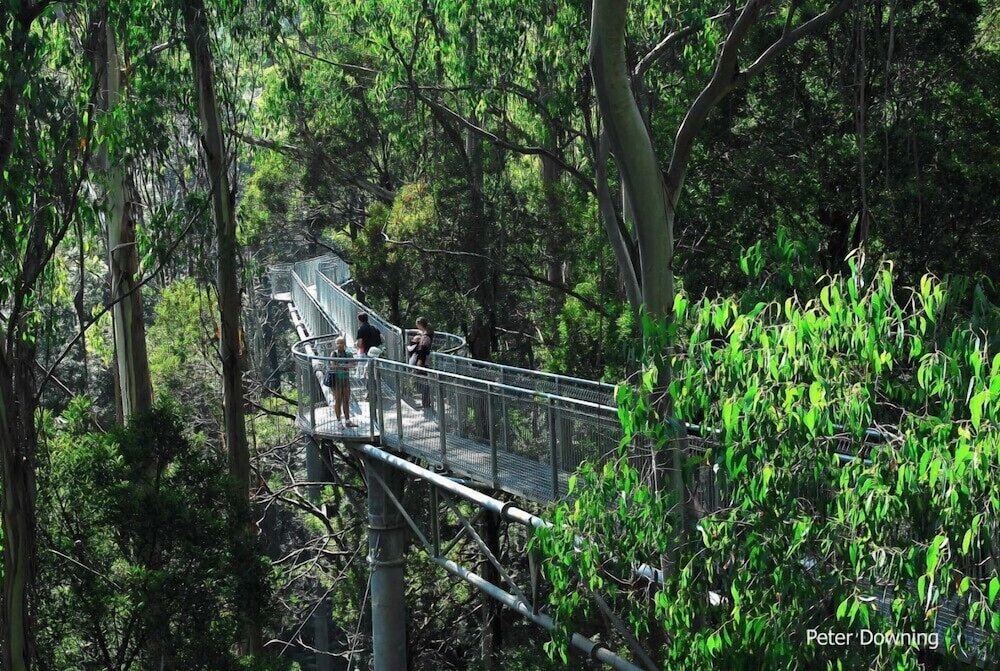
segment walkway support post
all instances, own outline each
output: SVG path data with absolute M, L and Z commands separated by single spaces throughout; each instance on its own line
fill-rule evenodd
M 405 476 L 401 471 L 380 460 L 366 457 L 365 464 L 368 483 L 369 551 L 368 560 L 371 567 L 371 597 L 374 671 L 399 671 L 407 668 L 406 618 L 404 572 L 405 526 L 401 514 L 395 507 L 389 494 L 402 502 Z
M 317 671 L 332 671 L 332 657 L 330 651 L 330 639 L 329 624 L 332 619 L 332 606 L 329 595 L 324 595 L 324 590 L 320 589 L 319 596 L 321 600 L 312 615 L 313 643 Z M 321 454 L 322 447 L 314 438 L 309 437 L 306 443 L 306 456 L 307 478 L 311 484 L 307 487 L 307 493 L 311 502 L 317 506 L 324 505 L 322 498 L 322 485 L 317 483 L 328 481 L 328 473 Z
M 482 616 L 481 634 L 481 667 L 483 671 L 493 671 L 498 668 L 497 651 L 502 647 L 502 625 L 500 603 L 485 593 L 481 595 Z M 501 558 L 500 537 L 500 515 L 488 510 L 483 510 L 480 534 L 489 551 L 497 558 Z M 483 578 L 492 584 L 501 584 L 499 572 L 488 559 L 484 558 L 480 565 Z

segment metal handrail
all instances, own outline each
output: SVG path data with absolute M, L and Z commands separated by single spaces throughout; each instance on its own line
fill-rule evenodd
M 467 357 L 467 344 L 465 338 L 459 335 L 443 331 L 439 331 L 435 330 L 432 346 L 434 351 L 431 354 L 453 355 L 465 358 Z M 415 335 L 419 333 L 419 329 L 405 329 L 404 334 L 408 343 Z
M 368 314 L 369 322 L 382 332 L 383 344 L 383 350 L 387 356 L 401 361 L 405 355 L 404 339 L 402 329 L 392 324 L 367 307 L 345 291 L 330 278 L 320 272 L 316 274 L 317 286 L 317 295 L 320 299 L 321 304 L 326 303 L 325 308 L 334 320 L 344 322 L 341 327 L 348 329 L 357 322 L 357 315 L 362 312 Z
M 387 359 L 374 359 L 377 368 L 400 369 L 422 374 L 433 373 L 436 378 L 461 381 L 475 385 L 484 386 L 493 390 L 502 391 L 535 399 L 542 399 L 561 402 L 570 405 L 582 406 L 592 412 L 612 414 L 617 418 L 617 409 L 612 407 L 568 396 L 563 396 L 542 391 L 537 391 L 485 379 L 477 378 L 432 368 L 427 368 Z

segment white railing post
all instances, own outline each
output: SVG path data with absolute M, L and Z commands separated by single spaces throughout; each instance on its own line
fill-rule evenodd
M 437 397 L 438 419 L 438 426 L 442 464 L 447 465 L 447 447 L 446 428 L 447 424 L 446 420 L 443 387 L 442 381 L 439 373 L 435 373 L 437 381 Z
M 498 466 L 498 449 L 495 434 L 495 421 L 493 415 L 492 393 L 488 384 L 486 387 L 486 402 L 487 412 L 488 432 L 491 456 L 491 478 L 493 489 L 499 489 Z
M 306 359 L 306 364 L 309 369 L 307 372 L 308 377 L 310 381 L 309 389 L 310 419 L 310 428 L 315 431 L 316 423 L 315 419 L 316 409 L 315 390 L 318 385 L 319 387 L 320 396 L 322 396 L 321 382 L 317 381 L 316 376 L 308 373 L 312 372 L 311 360 Z
M 376 389 L 374 363 L 372 360 L 362 360 L 365 368 L 369 409 L 369 437 L 374 444 L 376 420 L 379 404 L 373 405 L 376 399 L 375 390 Z
M 549 443 L 549 452 L 551 464 L 551 470 L 553 494 L 554 499 L 558 501 L 559 495 L 558 470 L 556 431 L 555 409 L 554 398 L 550 396 L 548 399 L 548 421 Z
M 372 398 L 377 403 L 376 408 L 378 419 L 378 430 L 381 435 L 385 425 L 383 400 L 381 391 L 382 389 L 382 372 L 377 367 L 376 360 L 373 359 L 370 363 L 373 380 L 373 391 L 370 395 L 370 399 L 369 404 L 371 409 Z
M 396 368 L 395 374 L 396 390 L 395 388 L 396 404 L 397 433 L 400 449 L 402 449 L 403 431 L 402 408 L 402 393 L 401 374 L 399 368 Z

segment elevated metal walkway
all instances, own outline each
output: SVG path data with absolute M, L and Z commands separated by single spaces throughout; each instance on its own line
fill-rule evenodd
M 614 386 L 582 379 L 468 359 L 462 337 L 445 332 L 435 331 L 434 350 L 427 369 L 406 364 L 406 345 L 412 334 L 394 326 L 341 288 L 350 276 L 347 265 L 335 255 L 271 268 L 272 296 L 288 302 L 301 339 L 293 348 L 298 396 L 297 423 L 302 430 L 319 439 L 376 443 L 462 475 L 483 486 L 517 495 L 538 503 L 551 502 L 567 494 L 569 476 L 586 460 L 598 464 L 613 456 L 623 435 L 613 402 Z M 336 339 L 343 336 L 351 349 L 361 311 L 383 333 L 383 355 L 376 359 L 338 360 L 332 357 Z M 335 370 L 349 380 L 352 427 L 341 426 L 334 414 L 332 389 L 325 383 L 328 372 Z
M 477 488 L 497 490 L 543 505 L 567 496 L 570 475 L 585 461 L 598 465 L 614 457 L 624 437 L 614 402 L 614 386 L 599 382 L 469 359 L 461 336 L 437 331 L 428 369 L 406 364 L 406 346 L 414 331 L 404 331 L 356 300 L 342 287 L 350 281 L 349 265 L 333 255 L 270 268 L 272 298 L 287 303 L 300 340 L 293 348 L 298 398 L 297 426 L 316 439 L 347 443 L 367 463 L 371 509 L 373 490 L 379 498 L 377 527 L 392 528 L 386 521 L 394 516 L 401 529 L 404 521 L 436 564 L 548 629 L 553 623 L 537 610 L 537 594 L 517 586 L 489 550 L 488 545 L 464 517 L 461 535 L 471 538 L 502 576 L 509 592 L 448 559 L 435 521 L 442 502 L 455 495 L 530 530 L 545 522 L 518 509 L 388 453 L 377 445 L 464 478 Z M 345 359 L 332 356 L 337 338 L 342 335 L 351 348 L 361 311 L 381 331 L 384 345 L 381 358 Z M 421 529 L 400 504 L 401 488 L 391 480 L 402 472 L 429 484 L 432 502 L 431 529 Z M 727 503 L 727 487 L 716 479 L 716 469 L 705 463 L 694 472 L 691 494 L 701 513 L 716 511 Z M 831 450 L 845 461 L 868 457 L 868 451 L 886 436 L 872 429 L 860 444 L 846 438 L 830 439 Z M 621 670 L 636 671 L 640 668 L 584 637 L 574 634 L 572 645 L 594 659 Z M 350 388 L 349 414 L 355 427 L 340 424 L 334 413 L 331 373 Z M 968 651 L 958 656 L 980 665 L 986 632 L 969 622 L 961 627 Z M 943 603 L 935 630 L 943 639 L 946 629 L 960 619 L 961 603 Z M 689 426 L 688 450 L 705 450 L 714 435 Z M 993 570 L 993 562 L 970 556 L 966 570 L 972 577 Z M 395 558 L 371 558 L 374 570 L 396 571 Z M 886 613 L 892 596 L 882 588 L 872 597 Z M 620 631 L 646 669 L 639 644 Z M 656 570 L 637 567 L 637 574 L 656 581 Z M 825 499 L 829 491 L 802 491 L 804 496 Z M 397 660 L 382 668 L 396 668 Z
M 348 265 L 333 255 L 270 268 L 272 298 L 287 303 L 299 340 L 293 347 L 298 408 L 295 423 L 317 443 L 332 441 L 346 444 L 364 463 L 368 489 L 374 671 L 395 671 L 405 667 L 403 560 L 406 530 L 424 548 L 431 562 L 547 630 L 555 630 L 555 623 L 539 609 L 540 558 L 529 552 L 530 586 L 518 585 L 493 552 L 497 539 L 481 536 L 476 519 L 466 517 L 456 503 L 460 498 L 509 525 L 507 533 L 527 537 L 545 521 L 479 490 L 500 490 L 542 505 L 567 495 L 569 476 L 584 460 L 599 463 L 613 455 L 623 437 L 609 384 L 467 359 L 464 338 L 445 332 L 436 331 L 428 369 L 406 364 L 406 345 L 415 332 L 402 330 L 356 300 L 343 287 L 351 279 Z M 334 355 L 340 336 L 351 349 L 361 311 L 382 332 L 383 352 L 379 358 L 347 358 Z M 573 633 L 569 643 L 588 658 L 622 671 L 643 671 L 593 639 Z M 417 523 L 402 504 L 403 484 L 407 477 L 428 487 L 429 529 Z M 499 577 L 492 581 L 448 558 L 461 539 L 469 540 Z M 336 389 L 348 390 L 347 411 L 352 427 L 334 412 Z M 442 535 L 442 515 L 456 515 L 462 524 L 456 536 L 449 540 Z M 402 455 L 468 480 L 474 489 L 397 455 Z

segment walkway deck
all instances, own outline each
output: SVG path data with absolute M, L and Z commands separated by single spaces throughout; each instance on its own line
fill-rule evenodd
M 374 380 L 353 382 L 351 411 L 358 427 L 340 429 L 328 404 L 329 393 L 316 382 L 331 360 L 320 355 L 297 358 L 299 387 L 299 427 L 317 438 L 356 443 L 376 442 L 468 478 L 478 486 L 501 490 L 537 503 L 549 503 L 566 495 L 569 476 L 583 460 L 600 463 L 616 450 L 622 434 L 616 410 L 608 405 L 610 395 L 608 385 L 480 362 L 471 365 L 459 356 L 430 371 L 405 365 L 404 332 L 372 314 L 387 341 L 387 359 L 370 359 Z M 316 266 L 302 269 L 308 283 L 290 268 L 290 281 L 279 287 L 272 276 L 273 299 L 288 303 L 318 328 L 308 336 L 325 336 L 326 352 L 338 332 L 352 345 L 356 314 L 369 309 L 338 288 L 331 290 L 329 277 L 320 292 L 314 282 L 323 281 L 322 260 Z M 720 504 L 712 470 L 696 476 L 702 502 L 708 510 Z M 980 662 L 985 631 L 969 623 L 963 626 L 968 651 L 964 658 Z M 937 619 L 936 630 L 941 636 L 955 621 L 960 607 L 946 602 Z M 888 609 L 892 597 L 882 594 L 874 597 L 882 609 Z M 431 408 L 418 408 L 420 394 L 428 394 Z M 339 266 L 341 276 L 348 272 Z
M 394 450 L 420 457 L 430 464 L 442 467 L 477 483 L 537 502 L 551 501 L 566 494 L 569 473 L 559 468 L 557 476 L 558 490 L 554 489 L 551 464 L 501 450 L 494 452 L 488 442 L 458 435 L 450 431 L 445 431 L 443 443 L 436 411 L 415 408 L 407 403 L 401 403 L 402 431 L 384 430 L 380 437 L 381 444 Z M 389 428 L 395 429 L 395 422 L 387 420 L 385 424 Z
M 288 303 L 295 316 L 301 341 L 295 355 L 298 368 L 299 428 L 319 439 L 380 444 L 470 479 L 480 486 L 499 490 L 539 503 L 549 503 L 566 495 L 570 476 L 583 460 L 600 461 L 615 450 L 621 435 L 615 408 L 588 400 L 610 398 L 608 385 L 482 362 L 469 366 L 461 356 L 435 353 L 441 367 L 429 371 L 405 365 L 405 332 L 380 318 L 325 277 L 322 263 L 305 262 L 291 266 L 281 288 L 272 281 L 273 299 Z M 325 372 L 340 365 L 330 358 L 336 338 L 341 335 L 353 349 L 357 313 L 364 311 L 377 323 L 387 344 L 383 358 L 371 360 L 369 382 L 352 374 L 352 418 L 358 426 L 342 428 L 332 412 L 332 392 L 322 384 Z M 419 408 L 422 393 L 428 394 L 429 409 Z M 449 334 L 442 344 L 461 339 Z M 440 410 L 446 415 L 443 424 L 437 416 Z M 402 389 L 401 397 L 396 399 L 395 387 Z

